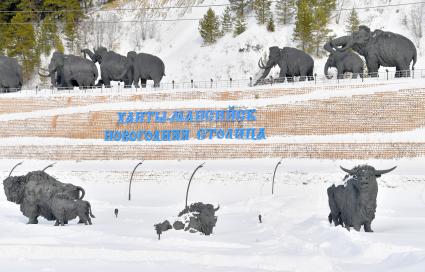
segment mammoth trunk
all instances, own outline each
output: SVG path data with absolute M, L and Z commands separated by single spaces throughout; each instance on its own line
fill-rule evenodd
M 328 62 L 327 61 L 324 67 L 324 75 L 328 78 L 330 78 L 328 71 L 330 66 Z

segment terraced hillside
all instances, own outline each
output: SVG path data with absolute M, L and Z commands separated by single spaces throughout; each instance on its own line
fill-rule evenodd
M 200 90 L 190 91 L 132 93 L 119 95 L 115 94 L 79 95 L 66 94 L 49 96 L 6 96 L 0 98 L 0 158 L 24 158 L 62 160 L 74 159 L 89 160 L 133 159 L 205 159 L 283 157 L 309 158 L 350 159 L 415 157 L 425 155 L 425 139 L 420 138 L 420 131 L 425 128 L 425 90 L 421 81 L 414 84 L 388 84 L 310 86 L 289 88 L 284 86 L 265 89 Z M 229 106 L 256 109 L 256 121 L 222 122 L 133 123 L 125 125 L 118 123 L 118 111 L 161 111 L 170 115 L 176 110 L 226 110 Z M 187 141 L 142 141 L 126 142 L 104 141 L 105 130 L 151 130 L 185 130 L 193 132 Z M 222 139 L 202 140 L 196 139 L 196 131 L 203 128 L 231 129 L 252 127 L 266 129 L 266 140 Z

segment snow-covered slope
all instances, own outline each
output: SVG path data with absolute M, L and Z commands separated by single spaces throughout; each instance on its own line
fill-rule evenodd
M 264 26 L 258 26 L 254 17 L 248 18 L 248 30 L 236 38 L 229 34 L 220 39 L 217 43 L 211 46 L 203 46 L 198 30 L 198 20 L 156 22 L 145 25 L 138 22 L 127 22 L 155 19 L 185 19 L 202 18 L 209 7 L 196 7 L 189 9 L 171 9 L 144 16 L 140 10 L 127 11 L 95 12 L 91 14 L 100 20 L 127 21 L 116 25 L 110 24 L 105 25 L 105 32 L 111 41 L 102 41 L 112 45 L 115 50 L 124 55 L 131 50 L 150 53 L 157 55 L 163 59 L 166 65 L 166 77 L 163 82 L 196 80 L 194 81 L 229 79 L 245 79 L 251 76 L 256 77 L 260 71 L 257 65 L 258 59 L 265 54 L 270 46 L 295 46 L 292 40 L 293 24 L 283 27 L 278 25 L 275 33 L 268 32 Z M 361 21 L 372 29 L 381 29 L 403 34 L 415 41 L 411 25 L 411 12 L 419 7 L 418 5 L 406 5 L 363 9 L 358 10 Z M 345 35 L 345 21 L 349 14 L 352 7 L 378 6 L 390 4 L 407 3 L 412 2 L 405 0 L 347 0 L 339 1 L 346 10 L 341 12 L 340 24 L 336 24 L 336 18 L 332 19 L 333 34 L 338 36 Z M 119 5 L 113 6 L 125 9 L 140 8 L 147 2 L 154 6 L 174 6 L 226 4 L 227 0 L 207 0 L 201 1 L 189 0 L 148 1 L 131 0 L 129 1 L 118 1 Z M 419 59 L 416 69 L 425 68 L 425 38 L 418 42 L 423 45 L 418 49 Z M 325 58 L 315 58 L 315 71 L 318 75 L 322 75 Z M 82 46 L 94 47 L 100 41 L 89 35 Z M 222 14 L 224 7 L 212 7 L 218 15 Z M 143 30 L 147 39 L 141 39 Z M 277 75 L 277 67 L 273 72 Z M 151 3 L 161 2 L 156 5 Z

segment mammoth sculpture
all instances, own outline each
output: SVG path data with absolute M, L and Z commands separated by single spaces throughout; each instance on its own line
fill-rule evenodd
M 98 76 L 98 71 L 96 65 L 92 62 L 86 59 L 79 56 L 71 55 L 66 55 L 62 53 L 58 52 L 54 52 L 48 67 L 47 73 L 46 75 L 39 72 L 39 75 L 43 77 L 50 77 L 52 85 L 59 88 L 71 88 L 75 86 L 84 87 L 82 88 L 94 86 L 96 80 Z
M 73 200 L 82 199 L 86 193 L 82 187 L 63 183 L 44 172 L 46 168 L 41 171 L 32 171 L 23 176 L 11 176 L 13 171 L 20 163 L 13 167 L 8 177 L 3 181 L 4 191 L 8 201 L 14 202 L 20 205 L 20 209 L 24 216 L 29 218 L 28 224 L 38 224 L 37 216 L 42 216 L 48 220 L 56 220 L 56 218 L 52 212 L 52 198 L 58 194 L 62 194 Z
M 338 51 L 343 52 L 351 49 L 364 57 L 366 61 L 366 65 L 368 69 L 368 73 L 373 77 L 377 77 L 380 66 L 396 68 L 396 77 L 410 77 L 410 69 L 409 65 L 413 60 L 412 69 L 414 71 L 414 66 L 417 60 L 417 51 L 412 41 L 402 35 L 387 31 L 378 30 L 372 31 L 366 26 L 362 25 L 350 35 L 337 38 L 331 41 L 332 46 Z
M 269 55 L 267 63 L 265 65 L 260 58 L 258 65 L 260 69 L 265 69 L 262 75 L 255 84 L 256 85 L 258 84 L 266 78 L 272 68 L 277 64 L 280 68 L 280 72 L 279 76 L 283 81 L 285 77 L 288 77 L 288 80 L 293 80 L 293 77 L 300 76 L 300 81 L 304 81 L 307 77 L 308 80 L 313 80 L 314 61 L 311 56 L 302 51 L 295 48 L 287 47 L 281 49 L 275 46 L 269 48 Z
M 97 85 L 101 85 L 104 84 L 106 88 L 111 88 L 111 81 L 115 81 L 124 82 L 125 87 L 130 87 L 133 82 L 132 72 L 129 68 L 130 64 L 127 58 L 113 51 L 109 51 L 104 47 L 99 47 L 92 52 L 88 49 L 81 50 L 86 57 L 86 53 L 94 63 L 98 62 L 100 64 L 101 78 Z
M 124 77 L 129 71 L 132 72 L 132 75 L 135 87 L 139 87 L 138 83 L 140 79 L 142 87 L 146 87 L 147 80 L 154 80 L 154 87 L 159 87 L 162 77 L 165 76 L 165 68 L 164 64 L 162 60 L 156 56 L 150 54 L 142 53 L 138 54 L 133 51 L 127 53 L 127 58 L 129 62 L 126 70 L 122 73 L 120 77 Z
M 21 89 L 23 82 L 22 71 L 22 67 L 18 63 L 16 59 L 4 56 L 0 56 L 0 92 L 5 92 L 18 91 Z
M 332 47 L 331 42 L 329 42 L 324 45 L 324 49 L 327 50 L 330 54 L 325 65 L 324 70 L 324 74 L 329 80 L 332 76 L 329 75 L 328 71 L 330 67 L 335 67 L 337 70 L 337 78 L 341 80 L 346 72 L 351 72 L 353 78 L 357 78 L 357 75 L 363 76 L 364 64 L 362 60 L 355 52 L 349 51 L 340 52 L 336 50 Z
M 334 186 L 334 185 L 330 186 L 327 190 L 330 213 L 328 217 L 330 223 L 334 222 L 335 226 L 341 225 L 350 230 L 350 227 L 354 227 L 355 231 L 360 231 L 362 225 L 364 228 L 365 232 L 373 232 L 371 224 L 375 217 L 377 202 L 378 184 L 376 179 L 387 173 L 393 171 L 396 167 L 386 170 L 377 170 L 373 167 L 368 165 L 361 165 L 349 170 L 342 167 L 340 168 L 350 176 L 345 185 Z

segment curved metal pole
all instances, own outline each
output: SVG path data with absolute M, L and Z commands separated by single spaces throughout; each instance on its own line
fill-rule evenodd
M 41 171 L 43 172 L 47 169 L 54 166 L 56 164 L 54 163 L 51 164 L 47 166 L 43 169 Z
M 129 188 L 128 199 L 130 202 L 131 198 L 131 187 L 133 176 L 138 166 L 139 166 L 145 161 L 143 160 L 137 164 L 133 170 L 130 180 L 129 184 Z
M 275 169 L 274 170 L 273 178 L 272 183 L 272 196 L 274 193 L 274 187 L 275 175 L 278 167 L 281 163 L 281 159 L 276 165 Z
M 23 163 L 23 161 L 19 163 L 14 166 L 11 170 L 9 174 L 9 178 L 10 177 L 15 168 Z
M 202 168 L 205 163 L 206 162 L 204 162 L 195 169 L 191 176 L 188 184 L 186 193 L 185 208 L 189 207 L 188 206 L 187 203 L 188 199 L 188 195 L 191 182 L 194 175 L 197 171 L 198 169 Z

